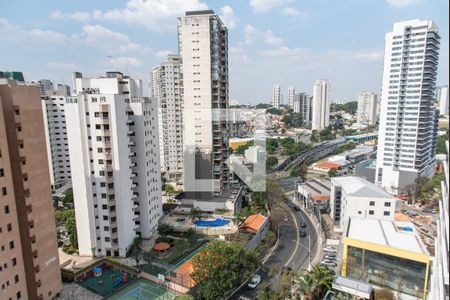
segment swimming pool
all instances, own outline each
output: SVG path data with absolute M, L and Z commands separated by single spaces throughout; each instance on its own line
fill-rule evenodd
M 206 221 L 202 220 L 198 221 L 195 221 L 194 224 L 199 227 L 218 227 L 228 225 L 230 222 L 231 221 L 226 219 L 220 218 L 210 221 Z

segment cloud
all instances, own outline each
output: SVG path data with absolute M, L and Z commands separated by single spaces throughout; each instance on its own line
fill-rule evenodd
M 96 20 L 106 20 L 140 25 L 151 31 L 158 32 L 177 30 L 174 22 L 175 18 L 183 15 L 187 11 L 208 9 L 208 6 L 198 0 L 129 0 L 127 3 L 126 8 L 120 9 L 115 9 L 104 12 L 97 10 L 90 15 Z
M 57 20 L 63 20 L 70 19 L 81 22 L 85 22 L 90 20 L 91 18 L 90 14 L 88 12 L 84 12 L 78 11 L 71 13 L 64 13 L 60 11 L 55 11 L 50 14 L 50 16 L 51 18 Z
M 77 67 L 78 66 L 74 63 L 68 63 L 52 62 L 48 62 L 46 65 L 51 68 L 55 69 L 68 70 L 75 70 Z
M 287 0 L 250 0 L 250 5 L 256 13 L 264 13 L 269 11 L 273 9 L 273 8 L 280 7 L 284 5 L 289 2 L 291 1 Z
M 422 0 L 386 0 L 386 1 L 390 6 L 397 7 L 404 7 L 419 3 Z
M 123 68 L 140 66 L 142 63 L 142 61 L 134 57 L 120 57 L 116 58 L 110 59 L 110 64 L 113 66 L 111 67 L 119 68 Z
M 252 26 L 248 24 L 244 27 L 244 33 L 245 43 L 247 44 L 251 44 L 257 39 L 261 40 L 265 43 L 271 45 L 277 45 L 282 44 L 283 40 L 279 37 L 275 35 L 269 30 L 265 31 L 266 32 L 259 31 Z
M 239 19 L 234 15 L 234 13 L 233 9 L 229 6 L 225 6 L 221 8 L 221 13 L 220 17 L 221 19 L 227 27 L 229 29 L 234 29 Z
M 288 16 L 292 16 L 294 17 L 301 16 L 304 14 L 301 11 L 295 8 L 291 7 L 287 7 L 283 9 L 282 14 Z
M 291 48 L 283 46 L 277 48 L 268 50 L 262 50 L 258 52 L 261 56 L 266 57 L 282 59 L 297 59 L 303 56 L 310 55 L 311 51 L 307 49 L 297 48 Z
M 381 51 L 371 51 L 367 52 L 361 52 L 353 54 L 353 58 L 358 60 L 369 61 L 382 61 L 383 57 L 383 52 Z
M 67 38 L 67 36 L 61 33 L 55 32 L 56 31 L 47 30 L 33 29 L 25 33 L 29 38 L 33 40 L 38 41 L 45 43 L 60 43 L 64 42 Z
M 134 51 L 142 53 L 146 53 L 152 50 L 148 47 L 132 42 L 127 35 L 117 32 L 111 30 L 100 25 L 84 25 L 82 28 L 82 35 L 76 35 L 75 37 L 87 44 L 94 47 L 106 49 L 110 52 L 129 52 Z

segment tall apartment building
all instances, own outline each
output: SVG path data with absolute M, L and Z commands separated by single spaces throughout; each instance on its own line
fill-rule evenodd
M 43 121 L 39 87 L 26 85 L 22 82 L 8 79 L 0 79 L 0 263 L 0 299 L 51 299 L 59 293 L 62 288 L 54 218 Z
M 295 92 L 295 88 L 293 86 L 289 86 L 288 89 L 288 103 L 290 108 L 294 108 L 294 102 Z
M 311 122 L 311 98 L 308 94 L 304 93 L 299 93 L 294 96 L 294 104 L 293 108 L 294 112 L 300 114 L 302 118 L 303 124 L 310 124 Z
M 57 86 L 57 90 L 55 92 L 56 95 L 61 96 L 69 96 L 71 95 L 71 91 L 70 86 L 63 84 L 58 84 Z
M 156 67 L 152 71 L 150 75 L 151 87 L 151 96 L 157 99 L 158 104 L 160 135 L 160 150 L 162 154 L 163 162 L 162 164 L 165 175 L 169 182 L 182 184 L 183 166 L 183 100 L 181 80 L 181 62 L 179 56 L 171 53 L 167 58 L 167 61 Z
M 330 104 L 329 94 L 330 92 L 330 83 L 326 80 L 315 80 L 313 88 L 312 111 L 312 130 L 321 130 L 329 126 Z
M 357 122 L 362 125 L 372 126 L 376 124 L 377 118 L 377 104 L 378 98 L 376 94 L 372 92 L 363 91 L 359 94 L 358 98 L 357 117 Z
M 40 92 L 42 96 L 50 96 L 54 94 L 54 88 L 53 83 L 51 80 L 47 79 L 41 79 L 43 80 L 39 80 Z
M 124 256 L 136 235 L 148 239 L 156 229 L 158 221 L 162 214 L 157 105 L 154 99 L 143 97 L 142 81 L 125 76 L 118 72 L 108 72 L 104 78 L 83 78 L 81 73 L 75 74 L 75 87 L 77 96 L 66 99 L 66 117 L 71 167 L 79 251 L 81 255 Z
M 51 184 L 53 188 L 58 188 L 71 182 L 71 177 L 69 153 L 65 114 L 65 110 L 66 96 L 41 96 L 46 138 L 50 178 Z
M 442 86 L 437 88 L 437 103 L 439 110 L 439 114 L 441 115 L 448 116 L 449 114 L 449 101 L 448 90 L 448 86 Z
M 384 67 L 381 102 L 376 174 L 376 182 L 389 191 L 396 193 L 403 187 L 413 182 L 417 176 L 430 176 L 434 175 L 438 113 L 433 106 L 435 98 L 436 79 L 437 71 L 440 39 L 437 26 L 431 21 L 416 20 L 394 23 L 393 31 L 386 34 L 385 41 Z
M 270 101 L 270 105 L 274 108 L 279 109 L 282 102 L 281 87 L 278 85 L 274 85 L 272 92 L 271 100 Z
M 178 28 L 179 46 L 179 52 L 182 59 L 183 90 L 184 96 L 184 170 L 190 170 L 189 176 L 184 176 L 184 188 L 186 192 L 194 197 L 209 198 L 222 192 L 228 184 L 229 174 L 228 167 L 225 162 L 228 156 L 228 125 L 223 112 L 218 114 L 213 113 L 212 109 L 228 109 L 229 93 L 228 66 L 228 31 L 219 17 L 211 10 L 186 12 L 185 16 L 179 18 Z M 205 187 L 201 182 L 207 182 Z M 212 115 L 219 116 L 213 119 Z

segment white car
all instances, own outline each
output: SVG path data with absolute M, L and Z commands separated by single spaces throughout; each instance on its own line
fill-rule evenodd
M 248 288 L 252 289 L 256 288 L 256 287 L 261 281 L 261 276 L 257 274 L 255 275 L 254 275 L 248 285 Z
M 335 267 L 338 265 L 335 262 L 330 260 L 325 259 L 321 261 L 320 264 L 320 265 L 330 267 Z
M 331 247 L 327 247 L 323 249 L 325 251 L 323 252 L 337 253 L 337 250 L 335 248 Z

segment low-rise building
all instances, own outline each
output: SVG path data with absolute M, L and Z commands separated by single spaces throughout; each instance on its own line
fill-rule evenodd
M 319 162 L 313 165 L 312 165 L 311 169 L 314 171 L 325 173 L 328 173 L 330 170 L 335 169 L 337 170 L 341 168 L 342 167 L 341 164 L 333 162 Z
M 429 254 L 411 222 L 399 222 L 387 220 L 371 219 L 356 217 L 352 217 L 349 221 L 346 233 L 342 240 L 343 253 L 341 269 L 341 276 L 364 281 L 379 287 L 387 287 L 404 299 L 426 299 L 429 289 L 428 283 L 431 260 Z
M 331 182 L 329 178 L 325 178 L 323 179 L 312 179 L 305 182 L 299 184 L 297 189 L 298 195 L 297 193 L 297 198 L 305 203 L 309 207 L 313 206 L 318 207 L 322 209 L 326 209 L 329 208 L 330 192 L 331 186 Z
M 376 185 L 362 178 L 354 176 L 344 176 L 340 177 L 335 177 L 331 179 L 330 205 L 330 213 L 331 217 L 334 221 L 335 229 L 340 230 L 344 229 L 350 217 L 357 216 L 372 219 L 389 220 L 393 220 L 395 211 L 395 198 Z

